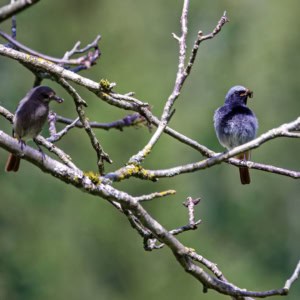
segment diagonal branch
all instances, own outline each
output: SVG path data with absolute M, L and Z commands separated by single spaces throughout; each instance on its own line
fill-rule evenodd
M 170 177 L 185 173 L 194 172 L 194 171 L 208 168 L 227 160 L 239 154 L 249 150 L 257 148 L 268 141 L 280 137 L 287 137 L 286 133 L 292 132 L 299 129 L 300 123 L 300 117 L 295 120 L 291 122 L 270 130 L 257 138 L 247 143 L 220 154 L 217 154 L 211 157 L 201 161 L 185 165 L 163 170 L 158 170 L 154 171 L 150 170 L 145 170 L 149 176 L 154 178 L 165 177 Z M 252 166 L 252 162 L 241 162 L 237 165 L 245 165 L 251 168 Z M 291 176 L 295 178 L 300 178 L 299 172 L 289 171 L 295 176 Z M 277 169 L 269 166 L 268 171 L 276 173 Z M 288 175 L 286 171 L 284 175 Z
M 287 294 L 290 289 L 293 283 L 297 280 L 300 275 L 300 259 L 295 269 L 293 274 L 292 275 L 286 282 L 283 289 L 287 291 Z
M 149 105 L 138 101 L 140 102 L 130 102 L 125 100 L 114 98 L 113 94 L 107 93 L 107 91 L 102 90 L 100 84 L 90 79 L 73 72 L 62 67 L 49 61 L 42 59 L 38 57 L 23 53 L 7 47 L 1 44 L 0 45 L 0 55 L 8 57 L 18 61 L 29 65 L 33 68 L 44 73 L 48 73 L 53 76 L 49 79 L 58 78 L 62 78 L 73 82 L 79 85 L 84 87 L 92 92 L 104 101 L 111 105 L 127 110 L 131 110 L 133 111 L 140 112 L 142 107 L 146 107 Z
M 2 22 L 7 19 L 18 13 L 39 2 L 39 0 L 17 0 L 13 2 L 0 8 L 0 22 Z

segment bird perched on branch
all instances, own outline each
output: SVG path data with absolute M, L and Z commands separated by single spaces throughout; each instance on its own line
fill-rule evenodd
M 229 150 L 252 140 L 256 137 L 258 126 L 258 122 L 256 117 L 252 110 L 247 107 L 247 103 L 248 97 L 252 98 L 253 92 L 242 86 L 235 86 L 230 89 L 226 95 L 224 105 L 220 107 L 215 111 L 214 118 L 214 127 L 220 144 Z M 243 166 L 239 168 L 241 184 L 250 184 L 250 178 L 249 169 Z M 236 158 L 246 161 L 250 158 L 250 150 L 237 156 Z
M 59 103 L 63 102 L 63 99 L 57 96 L 55 92 L 49 87 L 45 86 L 38 86 L 31 89 L 27 94 L 20 102 L 15 113 L 13 120 L 13 136 L 17 138 L 21 145 L 22 151 L 25 144 L 25 140 L 33 139 L 33 140 L 37 145 L 40 151 L 43 152 L 37 143 L 36 143 L 35 139 L 41 131 L 43 126 L 47 120 L 48 115 L 49 111 L 49 103 L 52 99 Z M 20 163 L 20 157 L 17 156 L 11 153 L 7 161 L 6 166 L 6 172 L 14 171 L 14 172 L 18 171 Z

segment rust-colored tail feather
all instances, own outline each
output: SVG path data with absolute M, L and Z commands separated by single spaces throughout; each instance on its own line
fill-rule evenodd
M 20 157 L 16 156 L 15 155 L 11 153 L 8 158 L 6 165 L 6 169 L 5 167 L 6 172 L 12 172 L 10 171 L 16 172 L 18 171 L 20 164 Z
M 251 181 L 250 176 L 249 169 L 246 167 L 239 167 L 240 178 L 241 182 L 243 185 L 246 184 L 250 184 Z
M 239 167 L 239 171 L 241 183 L 244 185 L 245 184 L 250 184 L 250 182 L 251 182 L 249 169 L 246 167 Z M 238 159 L 246 161 L 246 160 L 250 159 L 250 151 L 243 153 L 237 156 Z

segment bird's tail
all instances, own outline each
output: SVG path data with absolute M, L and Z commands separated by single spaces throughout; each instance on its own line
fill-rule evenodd
M 239 167 L 239 171 L 241 183 L 244 185 L 245 184 L 250 184 L 250 182 L 251 182 L 249 169 L 246 167 Z M 249 151 L 245 153 L 243 153 L 237 156 L 238 159 L 243 160 L 248 160 L 250 157 L 250 153 Z
M 20 164 L 20 157 L 17 156 L 11 153 L 10 154 L 7 161 L 6 166 L 5 168 L 6 172 L 12 172 L 10 171 L 16 172 L 18 171 Z

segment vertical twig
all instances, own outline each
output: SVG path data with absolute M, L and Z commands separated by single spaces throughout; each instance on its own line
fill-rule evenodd
M 184 203 L 183 201 L 183 205 L 188 208 L 189 221 L 189 225 L 192 227 L 196 226 L 194 214 L 194 209 L 195 205 L 196 205 L 200 202 L 201 198 L 199 198 L 193 199 L 192 197 L 188 197 Z
M 151 151 L 153 147 L 157 142 L 161 135 L 165 129 L 173 113 L 172 110 L 174 103 L 180 94 L 180 90 L 185 79 L 184 76 L 184 70 L 186 55 L 186 38 L 188 30 L 187 23 L 188 16 L 189 0 L 184 0 L 181 18 L 181 36 L 179 39 L 174 33 L 173 36 L 179 41 L 179 61 L 177 73 L 175 83 L 173 90 L 166 103 L 164 107 L 160 122 L 155 132 L 145 147 L 135 155 L 130 158 L 129 163 L 140 164 L 144 159 Z
M 98 169 L 100 174 L 103 174 L 104 170 L 104 161 L 106 161 L 110 163 L 112 163 L 112 162 L 109 157 L 104 151 L 98 140 L 89 123 L 84 111 L 83 106 L 87 106 L 86 102 L 82 99 L 75 89 L 64 79 L 62 78 L 58 78 L 57 80 L 60 85 L 73 97 L 78 115 L 83 126 L 90 139 L 92 145 L 97 155 L 97 161 Z

